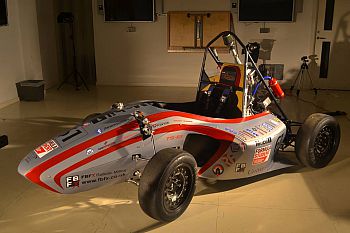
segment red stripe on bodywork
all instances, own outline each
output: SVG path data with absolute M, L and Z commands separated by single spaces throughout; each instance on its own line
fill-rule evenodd
M 162 112 L 160 113 L 147 116 L 148 119 L 152 122 L 171 117 L 181 117 L 190 118 L 196 120 L 198 120 L 210 123 L 240 123 L 248 121 L 262 117 L 267 115 L 271 113 L 267 111 L 254 115 L 243 118 L 227 119 L 217 118 L 213 118 L 194 114 L 182 112 L 172 111 L 168 111 L 166 112 Z

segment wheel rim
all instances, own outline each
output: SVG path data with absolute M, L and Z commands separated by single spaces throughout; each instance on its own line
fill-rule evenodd
M 335 143 L 335 134 L 334 129 L 328 126 L 324 126 L 318 134 L 317 134 L 314 146 L 314 150 L 315 160 L 322 160 L 327 159 L 329 154 L 333 147 Z
M 168 178 L 165 185 L 164 194 L 164 204 L 165 208 L 169 211 L 172 211 L 176 209 L 182 205 L 186 199 L 191 188 L 192 178 L 191 173 L 192 173 L 190 168 L 189 167 L 184 165 L 180 165 L 174 170 Z

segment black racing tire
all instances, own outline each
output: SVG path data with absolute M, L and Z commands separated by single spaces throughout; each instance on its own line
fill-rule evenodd
M 196 161 L 192 155 L 184 151 L 172 148 L 168 148 L 160 151 L 153 156 L 146 166 L 141 177 L 138 192 L 139 203 L 142 209 L 146 214 L 155 219 L 164 222 L 169 222 L 178 218 L 187 208 L 191 201 L 194 194 L 196 183 Z
M 87 116 L 82 120 L 82 124 L 88 123 L 93 119 L 102 114 L 100 113 L 94 113 L 90 114 Z
M 314 114 L 310 115 L 299 129 L 297 134 L 295 146 L 296 152 L 297 157 L 302 164 L 309 167 L 316 168 L 321 168 L 327 166 L 336 154 L 339 145 L 340 139 L 340 128 L 338 123 L 334 117 L 327 115 L 319 113 Z

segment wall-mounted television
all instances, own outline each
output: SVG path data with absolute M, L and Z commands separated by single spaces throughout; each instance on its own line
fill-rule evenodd
M 294 18 L 294 0 L 239 0 L 239 21 L 248 22 L 293 22 Z
M 104 0 L 104 14 L 106 22 L 155 22 L 155 5 L 154 0 Z
M 7 7 L 6 0 L 0 0 L 0 26 L 6 25 L 8 24 L 7 11 Z

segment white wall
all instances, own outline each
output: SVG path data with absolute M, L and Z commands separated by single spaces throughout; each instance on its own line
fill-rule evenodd
M 13 0 L 7 1 L 8 5 L 8 26 L 0 27 L 0 36 L 1 40 L 0 47 L 0 79 L 1 83 L 0 88 L 0 106 L 16 101 L 17 95 L 15 83 L 27 79 L 42 79 L 41 62 L 38 37 L 38 33 L 36 15 L 36 7 L 35 0 Z
M 103 16 L 97 13 L 96 0 L 93 0 L 94 27 L 97 77 L 97 84 L 102 85 L 152 85 L 175 86 L 195 86 L 198 79 L 202 53 L 167 53 L 167 18 L 161 15 L 155 23 L 133 23 L 137 31 L 133 33 L 127 33 L 126 30 L 130 23 L 103 23 Z M 271 32 L 267 34 L 260 34 L 259 29 L 263 24 L 249 23 L 237 23 L 237 15 L 234 16 L 236 32 L 245 42 L 263 39 L 275 39 L 271 60 L 267 63 L 285 64 L 285 78 L 288 79 L 295 76 L 300 66 L 300 57 L 311 54 L 312 48 L 315 13 L 316 0 L 304 0 L 304 6 L 303 13 L 298 13 L 296 23 L 271 23 L 265 25 L 271 28 Z M 165 0 L 165 10 L 188 10 L 192 11 L 201 10 L 230 10 L 230 0 L 179 0 L 175 1 Z M 157 11 L 160 12 L 159 3 Z

